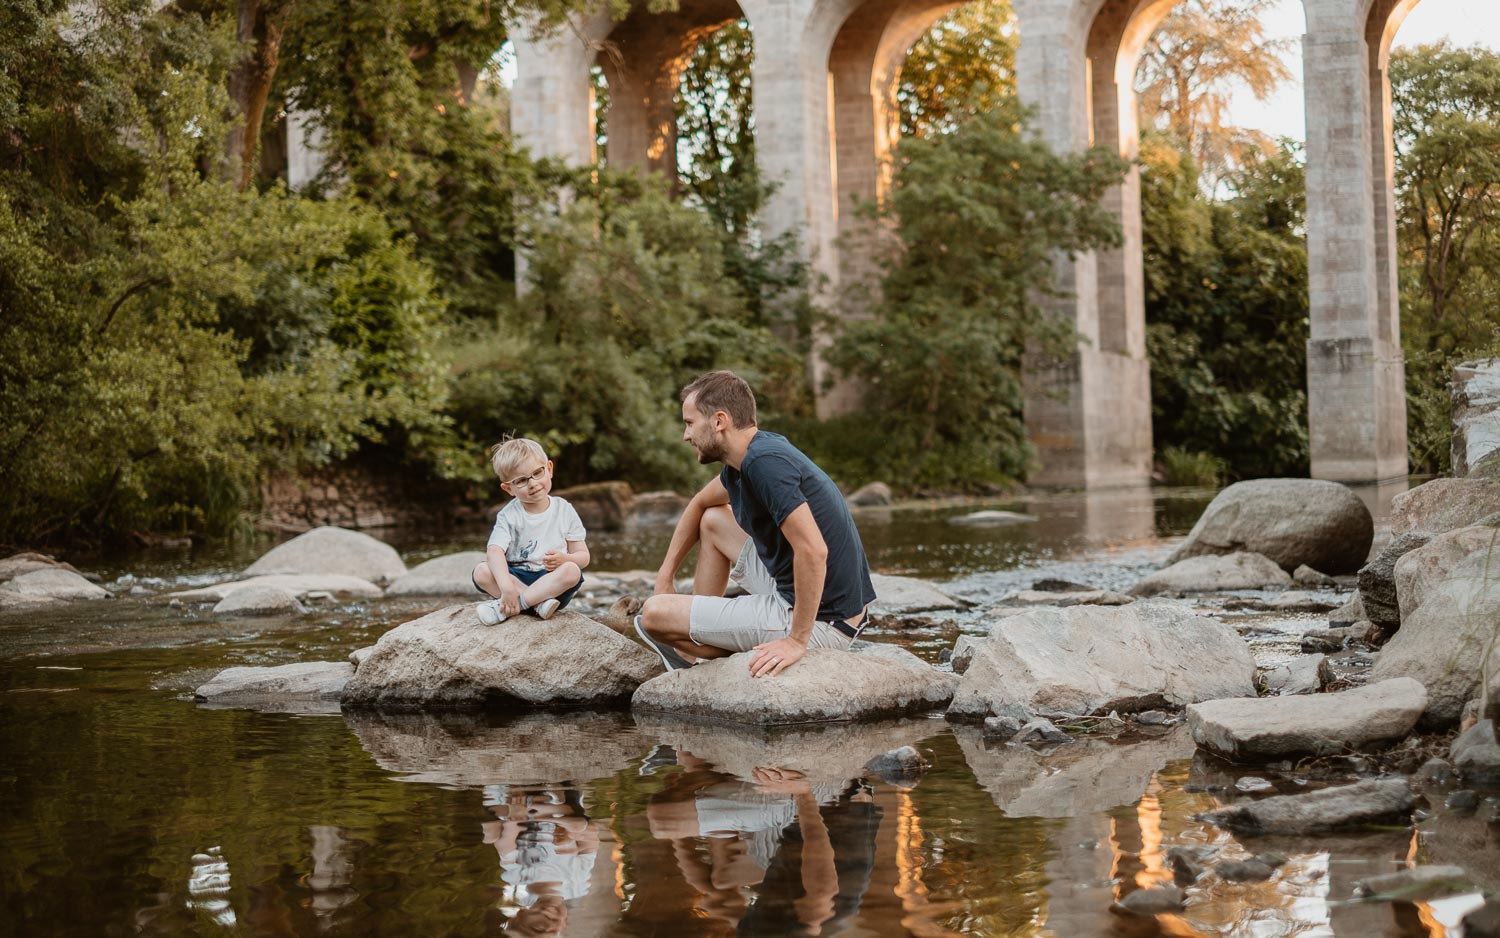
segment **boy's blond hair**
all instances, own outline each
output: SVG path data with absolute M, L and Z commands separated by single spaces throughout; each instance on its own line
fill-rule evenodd
M 528 438 L 509 438 L 495 445 L 490 452 L 492 468 L 500 481 L 509 483 L 522 464 L 533 458 L 539 459 L 545 463 L 548 459 L 547 453 L 540 443 Z

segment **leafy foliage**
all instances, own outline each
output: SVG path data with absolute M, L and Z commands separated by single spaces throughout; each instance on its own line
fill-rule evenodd
M 1192 453 L 1224 466 L 1232 478 L 1306 474 L 1308 461 L 1306 426 L 1305 349 L 1308 331 L 1307 261 L 1303 228 L 1305 193 L 1299 148 L 1285 140 L 1276 156 L 1244 166 L 1235 179 L 1236 192 L 1229 202 L 1213 202 L 1202 195 L 1192 158 L 1157 135 L 1142 140 L 1142 201 L 1148 354 L 1151 364 L 1154 438 L 1163 455 L 1174 449 L 1179 466 Z
M 1277 0 L 1187 0 L 1174 6 L 1142 51 L 1135 81 L 1143 123 L 1173 138 L 1194 156 L 1207 192 L 1216 192 L 1220 183 L 1238 167 L 1275 154 L 1277 143 L 1262 133 L 1230 125 L 1227 120 L 1231 96 L 1238 89 L 1247 88 L 1257 100 L 1265 101 L 1278 86 L 1292 77 L 1282 58 L 1290 43 L 1265 39 L 1262 16 Z
M 536 215 L 528 223 L 530 290 L 494 331 L 476 328 L 468 348 L 456 363 L 453 411 L 461 431 L 472 440 L 495 440 L 505 433 L 533 435 L 557 455 L 559 475 L 566 481 L 623 476 L 647 485 L 684 485 L 697 478 L 691 452 L 680 443 L 680 422 L 671 405 L 679 388 L 705 369 L 735 367 L 762 387 L 786 386 L 800 369 L 800 359 L 756 323 L 734 281 L 723 277 L 724 259 L 714 223 L 702 213 L 670 200 L 660 179 L 603 172 L 597 183 L 582 175 L 573 182 L 578 197 L 557 215 Z
M 1494 353 L 1500 337 L 1500 53 L 1479 47 L 1459 49 L 1445 43 L 1395 51 L 1390 58 L 1398 206 L 1398 247 L 1401 257 L 1402 338 L 1407 360 L 1409 447 L 1412 467 L 1419 471 L 1445 471 L 1450 457 L 1451 413 L 1446 391 L 1454 365 L 1466 359 Z
M 1057 293 L 1052 278 L 1052 257 L 1120 243 L 1119 227 L 1098 202 L 1104 191 L 1120 180 L 1126 164 L 1102 149 L 1062 156 L 1022 129 L 1024 111 L 1009 97 L 992 110 L 967 119 L 947 134 L 903 142 L 889 202 L 878 221 L 891 226 L 899 241 L 886 263 L 882 300 L 873 319 L 850 321 L 828 357 L 832 364 L 861 381 L 868 412 L 881 414 L 883 443 L 871 453 L 885 462 L 887 477 L 909 480 L 916 487 L 961 486 L 1022 476 L 1030 455 L 1020 414 L 1022 395 L 1019 373 L 1023 349 L 1060 352 L 1069 342 L 1071 333 L 1037 299 Z
M 993 110 L 1003 98 L 1015 94 L 1015 55 L 1018 37 L 1014 13 L 1008 0 L 980 0 L 964 4 L 931 26 L 913 45 L 901 71 L 896 94 L 903 137 L 916 137 L 951 131 L 969 115 Z

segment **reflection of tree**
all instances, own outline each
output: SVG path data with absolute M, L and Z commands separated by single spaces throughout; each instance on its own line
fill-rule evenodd
M 702 896 L 697 906 L 703 913 L 744 934 L 817 934 L 856 913 L 870 884 L 881 811 L 875 806 L 869 786 L 859 779 L 836 785 L 811 783 L 800 771 L 768 767 L 756 769 L 749 781 L 719 772 L 685 751 L 677 754 L 684 771 L 670 779 L 646 809 L 653 836 L 672 843 L 672 855 L 685 882 Z

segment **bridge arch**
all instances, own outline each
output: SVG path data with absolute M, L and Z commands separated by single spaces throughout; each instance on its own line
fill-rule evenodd
M 1406 474 L 1404 373 L 1395 285 L 1394 207 L 1389 85 L 1385 71 L 1394 32 L 1418 0 L 1303 0 L 1308 32 L 1303 37 L 1307 122 L 1307 215 L 1311 333 L 1308 346 L 1309 431 L 1313 477 L 1352 481 L 1388 480 Z M 754 80 L 758 165 L 779 187 L 761 216 L 767 234 L 798 231 L 812 265 L 831 282 L 858 272 L 836 247 L 850 198 L 881 195 L 883 159 L 894 142 L 889 97 L 902 54 L 930 23 L 958 4 L 953 0 L 742 0 L 738 5 L 756 37 Z M 1057 262 L 1058 285 L 1069 294 L 1056 308 L 1075 325 L 1082 341 L 1069 357 L 1028 365 L 1026 418 L 1042 464 L 1038 484 L 1087 487 L 1145 483 L 1152 459 L 1149 372 L 1145 357 L 1139 178 L 1133 173 L 1105 199 L 1126 233 L 1122 248 Z M 1132 80 L 1143 46 L 1178 0 L 1012 0 L 1021 37 L 1016 55 L 1017 92 L 1039 114 L 1035 130 L 1055 148 L 1071 150 L 1106 141 L 1126 157 L 1135 156 L 1139 125 Z M 516 136 L 538 153 L 586 163 L 592 155 L 587 76 L 601 42 L 618 29 L 597 16 L 568 33 L 516 41 L 518 77 L 513 94 Z M 672 17 L 642 14 L 617 40 L 620 50 L 639 48 L 642 61 L 621 64 L 622 79 L 636 82 L 646 140 L 619 144 L 635 161 L 665 169 L 666 139 L 661 88 L 684 42 L 731 17 L 734 0 L 685 0 Z

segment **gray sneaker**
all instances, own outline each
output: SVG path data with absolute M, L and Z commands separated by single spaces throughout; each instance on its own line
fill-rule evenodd
M 657 653 L 667 671 L 690 668 L 696 663 L 685 660 L 673 647 L 650 636 L 644 628 L 641 615 L 636 615 L 633 619 L 633 625 L 636 633 L 647 646 Z

